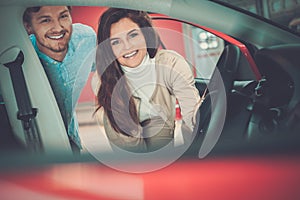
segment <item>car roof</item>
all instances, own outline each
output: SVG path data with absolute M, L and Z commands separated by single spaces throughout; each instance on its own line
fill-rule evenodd
M 13 1 L 1 1 L 0 3 L 1 7 L 6 6 L 20 6 L 24 8 L 30 6 L 55 5 L 86 6 L 100 6 L 115 7 L 128 8 L 142 10 L 164 14 L 172 17 L 177 18 L 201 25 L 224 33 L 251 43 L 253 43 L 259 47 L 264 47 L 285 44 L 300 43 L 300 37 L 297 35 L 287 30 L 269 23 L 265 20 L 261 20 L 261 18 L 257 18 L 250 14 L 250 15 L 242 13 L 240 9 L 233 9 L 217 3 L 217 1 L 181 0 L 150 0 L 129 1 L 117 0 L 88 0 L 84 1 L 78 0 L 57 0 L 47 1 L 29 0 L 27 1 L 19 0 Z

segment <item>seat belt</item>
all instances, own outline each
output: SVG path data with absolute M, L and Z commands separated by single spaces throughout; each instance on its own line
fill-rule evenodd
M 15 60 L 10 62 L 2 64 L 7 67 L 9 70 L 11 78 L 16 99 L 18 108 L 17 119 L 22 121 L 22 125 L 25 133 L 25 137 L 26 143 L 30 151 L 35 152 L 42 152 L 42 144 L 35 118 L 37 114 L 37 108 L 32 108 L 25 80 L 24 75 L 22 68 L 22 65 L 24 61 L 24 53 L 20 50 Z

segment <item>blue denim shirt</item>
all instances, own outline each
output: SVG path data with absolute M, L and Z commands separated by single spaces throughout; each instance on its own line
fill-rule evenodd
M 96 46 L 96 35 L 94 31 L 91 27 L 77 23 L 73 25 L 73 30 L 69 44 L 67 53 L 63 61 L 59 62 L 53 59 L 41 52 L 39 50 L 36 43 L 36 39 L 34 35 L 30 35 L 31 41 L 43 65 L 53 91 L 61 113 L 69 138 L 73 140 L 77 144 L 79 148 L 82 148 L 81 141 L 79 135 L 78 123 L 76 117 L 75 108 L 81 92 L 87 81 L 89 74 L 94 68 L 94 61 L 93 52 Z

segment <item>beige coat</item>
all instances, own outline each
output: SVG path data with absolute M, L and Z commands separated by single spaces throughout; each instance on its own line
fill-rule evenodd
M 161 50 L 157 52 L 155 59 L 155 64 L 157 75 L 157 85 L 149 102 L 156 108 L 160 116 L 151 119 L 150 123 L 143 127 L 139 133 L 133 133 L 134 137 L 128 136 L 118 133 L 112 128 L 108 119 L 101 108 L 97 114 L 99 120 L 104 126 L 107 136 L 111 143 L 129 151 L 140 152 L 154 151 L 173 141 L 174 136 L 175 120 L 175 109 L 176 97 L 178 101 L 181 109 L 183 122 L 189 129 L 193 129 L 193 117 L 200 101 L 199 93 L 194 84 L 194 77 L 190 67 L 183 57 L 174 51 L 166 50 Z M 136 105 L 139 113 L 139 106 L 140 102 L 139 98 L 135 98 Z M 100 86 L 100 81 L 98 81 L 97 90 Z

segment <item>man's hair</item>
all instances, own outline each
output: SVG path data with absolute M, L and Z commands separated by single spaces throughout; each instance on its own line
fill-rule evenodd
M 23 18 L 23 22 L 26 23 L 30 24 L 31 22 L 31 14 L 34 13 L 39 12 L 39 10 L 40 10 L 42 6 L 38 6 L 34 7 L 29 7 L 24 11 Z M 71 12 L 72 7 L 71 6 L 67 6 L 68 10 Z

